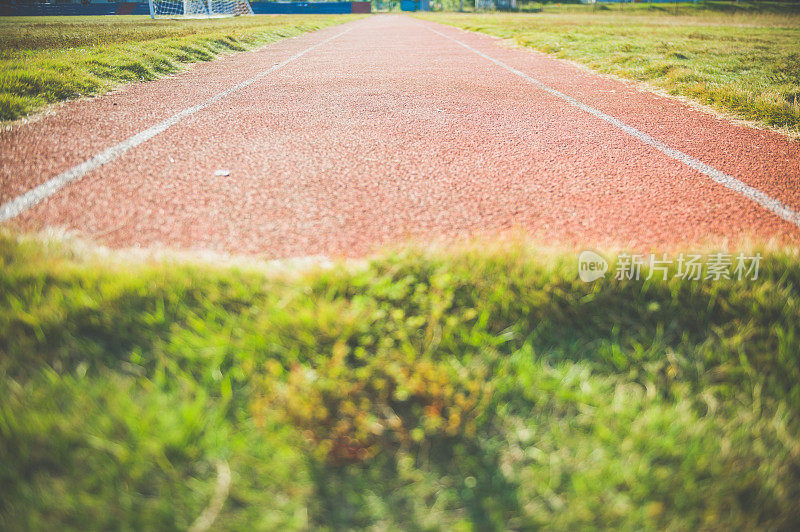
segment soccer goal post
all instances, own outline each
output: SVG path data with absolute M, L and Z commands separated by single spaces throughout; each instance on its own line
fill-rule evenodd
M 149 6 L 151 18 L 211 18 L 244 15 L 252 15 L 253 11 L 248 0 L 149 0 Z

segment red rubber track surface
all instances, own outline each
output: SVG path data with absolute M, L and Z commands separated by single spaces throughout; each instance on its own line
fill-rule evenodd
M 745 127 L 541 54 L 507 47 L 492 38 L 401 16 L 374 16 L 196 66 L 184 73 L 152 82 L 130 85 L 120 92 L 67 104 L 53 114 L 0 134 L 0 202 L 5 202 L 103 150 L 350 27 L 350 31 L 204 109 L 65 188 L 7 223 L 28 231 L 54 226 L 72 229 L 111 247 L 158 245 L 283 257 L 315 255 L 360 256 L 405 240 L 445 240 L 523 232 L 539 243 L 598 247 L 673 248 L 744 239 L 771 240 L 796 246 L 800 241 L 800 228 L 613 126 L 573 106 L 430 29 L 445 33 L 763 192 L 796 210 L 800 209 L 800 145 L 777 133 Z M 215 176 L 217 168 L 231 171 L 229 176 Z

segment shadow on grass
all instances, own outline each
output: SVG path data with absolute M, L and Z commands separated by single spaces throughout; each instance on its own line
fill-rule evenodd
M 369 527 L 423 530 L 445 525 L 442 519 L 458 516 L 456 522 L 447 522 L 448 526 L 465 525 L 474 530 L 502 530 L 514 517 L 522 514 L 515 484 L 507 481 L 501 470 L 499 448 L 493 448 L 476 438 L 460 437 L 438 442 L 426 448 L 422 447 L 411 453 L 400 451 L 393 454 L 385 452 L 360 465 L 339 465 L 323 464 L 311 469 L 316 491 L 310 517 L 313 526 L 328 526 L 334 529 L 347 529 Z M 381 507 L 376 513 L 376 505 Z

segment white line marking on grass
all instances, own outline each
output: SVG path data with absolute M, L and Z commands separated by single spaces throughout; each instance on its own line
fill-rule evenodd
M 482 52 L 455 38 L 424 25 L 430 31 L 451 40 L 476 54 L 521 77 L 542 90 L 567 102 L 571 105 L 599 118 L 660 151 L 670 157 L 705 175 L 721 185 L 735 191 L 772 212 L 781 218 L 800 227 L 800 213 L 784 203 L 745 183 L 664 143 L 637 129 L 576 99 L 550 87 L 533 77 L 511 66 Z
M 209 504 L 197 518 L 188 530 L 191 532 L 205 532 L 212 526 L 227 498 L 230 490 L 231 482 L 231 471 L 227 461 L 219 461 L 217 464 L 217 483 L 215 491 Z
M 316 44 L 311 46 L 249 79 L 225 90 L 190 108 L 185 109 L 155 125 L 134 135 L 56 176 L 8 202 L 0 206 L 0 223 L 15 217 L 35 205 L 53 195 L 69 183 L 83 177 L 88 173 L 114 160 L 131 149 L 142 144 L 175 125 L 184 119 L 200 111 L 235 92 L 239 91 L 306 54 L 312 50 L 348 33 L 352 28 L 347 29 Z

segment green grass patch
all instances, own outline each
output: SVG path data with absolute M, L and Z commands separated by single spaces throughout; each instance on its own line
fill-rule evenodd
M 122 83 L 149 80 L 176 72 L 189 63 L 211 60 L 219 54 L 241 51 L 289 37 L 358 18 L 350 15 L 283 15 L 279 17 L 260 16 L 207 20 L 154 20 L 140 16 L 93 17 L 60 17 L 0 18 L 0 120 L 12 120 L 36 111 L 48 104 L 82 96 L 102 93 Z
M 439 13 L 416 15 L 423 18 L 512 40 L 518 44 L 582 63 L 597 71 L 648 83 L 671 94 L 684 96 L 737 117 L 785 130 L 794 135 L 800 133 L 800 6 L 783 4 L 763 4 L 751 2 L 733 4 L 709 2 L 705 5 L 671 4 L 543 5 L 541 14 L 486 13 L 480 14 Z
M 800 524 L 800 261 L 796 253 L 765 252 L 758 281 L 602 280 L 589 285 L 578 280 L 574 256 L 541 257 L 520 246 L 493 251 L 407 252 L 385 255 L 358 269 L 337 268 L 282 277 L 257 271 L 196 265 L 103 263 L 74 255 L 68 248 L 18 239 L 6 233 L 0 239 L 0 529 L 187 528 L 214 497 L 218 462 L 229 464 L 233 481 L 215 525 L 217 529 L 379 528 L 394 529 L 622 528 L 627 529 L 796 529 Z

